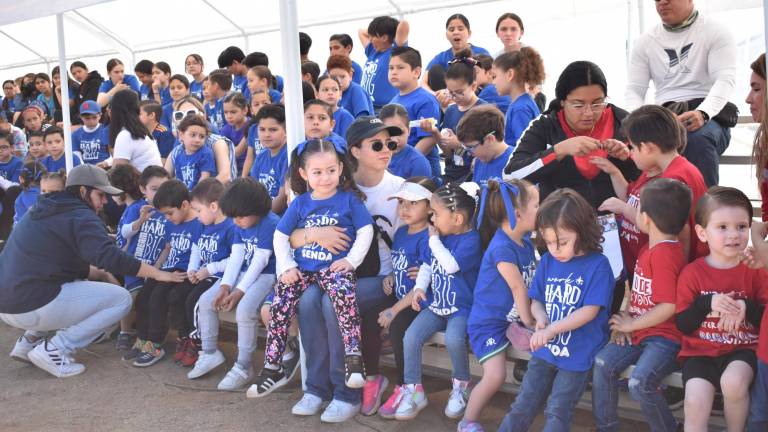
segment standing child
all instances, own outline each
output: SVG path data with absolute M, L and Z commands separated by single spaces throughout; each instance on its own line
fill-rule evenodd
M 13 149 L 10 135 L 5 133 L 0 132 L 0 176 L 13 183 L 19 183 L 19 178 L 25 163 L 18 157 L 13 154 Z
M 216 165 L 213 150 L 206 145 L 208 134 L 208 123 L 199 115 L 188 115 L 178 124 L 179 139 L 184 150 L 175 152 L 166 162 L 166 170 L 173 172 L 175 177 L 183 182 L 189 188 L 194 188 L 199 181 L 216 175 Z
M 426 176 L 408 178 L 396 193 L 388 198 L 398 200 L 398 216 L 405 225 L 396 230 L 392 245 L 392 254 L 393 274 L 384 278 L 383 287 L 386 294 L 395 296 L 398 302 L 378 314 L 378 324 L 383 328 L 389 330 L 389 338 L 392 344 L 398 376 L 398 380 L 392 394 L 380 408 L 378 406 L 382 393 L 388 385 L 388 380 L 381 375 L 380 392 L 368 395 L 364 387 L 362 412 L 365 416 L 374 414 L 378 408 L 379 415 L 386 419 L 394 419 L 405 388 L 404 373 L 405 355 L 404 340 L 405 332 L 419 313 L 411 307 L 415 280 L 410 274 L 421 266 L 423 251 L 428 249 L 429 205 L 432 195 L 436 189 L 435 183 Z
M 470 376 L 467 346 L 467 320 L 472 304 L 473 291 L 478 275 L 482 255 L 479 234 L 474 228 L 474 218 L 476 209 L 475 190 L 470 193 L 454 183 L 442 187 L 433 194 L 430 203 L 432 214 L 429 229 L 429 248 L 421 251 L 421 264 L 413 291 L 411 307 L 416 311 L 420 311 L 406 332 L 404 339 L 404 385 L 401 389 L 401 401 L 394 414 L 397 420 L 409 420 L 415 418 L 428 402 L 422 383 L 422 347 L 436 332 L 444 330 L 446 347 L 451 358 L 453 387 L 444 412 L 448 418 L 459 418 L 465 411 Z M 427 309 L 422 309 L 420 303 L 427 300 L 426 290 L 430 287 L 432 300 Z
M 204 65 L 203 58 L 198 54 L 189 54 L 185 60 L 185 72 L 192 77 L 189 87 L 189 93 L 202 101 L 203 99 L 203 82 L 206 77 L 204 73 Z
M 380 109 L 397 95 L 397 90 L 390 82 L 388 78 L 389 65 L 393 48 L 406 46 L 409 32 L 409 25 L 407 21 L 401 21 L 389 16 L 380 16 L 373 19 L 366 30 L 359 30 L 358 35 L 364 48 L 367 59 L 363 71 L 361 86 L 370 95 L 375 112 L 370 115 L 376 115 Z M 350 111 L 357 117 L 357 113 Z M 329 73 L 332 73 L 329 66 Z
M 386 126 L 395 127 L 400 130 L 400 134 L 390 133 L 391 139 L 395 141 L 397 145 L 389 165 L 388 170 L 396 176 L 401 177 L 406 179 L 411 177 L 422 176 L 431 177 L 431 168 L 429 162 L 423 154 L 407 143 L 409 132 L 409 120 L 408 113 L 405 108 L 397 104 L 390 104 L 383 106 L 379 113 L 379 118 L 383 121 Z
M 29 150 L 26 157 L 25 161 L 31 161 L 29 160 L 40 161 L 48 155 L 44 140 L 42 131 L 35 131 L 28 134 L 28 140 Z
M 489 55 L 479 54 L 472 57 L 479 63 L 475 67 L 476 72 L 475 77 L 478 86 L 477 91 L 478 97 L 488 103 L 493 104 L 503 113 L 506 113 L 511 102 L 509 96 L 499 94 L 494 83 L 493 66 L 494 59 Z
M 538 117 L 541 113 L 533 98 L 526 91 L 526 85 L 540 85 L 544 80 L 545 76 L 543 60 L 536 50 L 530 47 L 524 47 L 517 51 L 505 53 L 496 58 L 493 63 L 494 83 L 499 95 L 510 96 L 511 103 L 507 109 L 505 122 L 506 126 L 504 134 L 506 143 L 513 149 L 531 121 Z
M 241 93 L 235 92 L 231 92 L 223 98 L 224 115 L 226 123 L 220 131 L 220 134 L 236 144 L 235 151 L 238 172 L 242 172 L 244 163 L 246 158 L 247 141 L 244 137 L 249 119 L 248 116 L 248 104 L 245 98 Z
M 507 335 L 509 328 L 521 333 L 528 331 L 519 327 L 534 328 L 535 321 L 531 313 L 528 291 L 536 266 L 535 250 L 530 240 L 530 233 L 535 229 L 536 213 L 539 207 L 539 194 L 537 188 L 524 180 L 512 180 L 507 182 L 489 181 L 483 190 L 478 221 L 482 243 L 485 250 L 473 298 L 473 304 L 468 320 L 468 335 L 473 352 L 483 368 L 482 380 L 472 389 L 464 416 L 458 427 L 458 431 L 483 431 L 478 421 L 482 410 L 501 387 L 506 379 L 506 351 L 510 343 Z
M 287 195 L 284 185 L 288 168 L 287 153 L 287 141 L 285 125 L 285 108 L 280 105 L 265 105 L 254 118 L 257 127 L 260 143 L 264 150 L 258 154 L 249 174 L 253 178 L 257 180 L 266 188 L 271 200 L 271 209 L 276 214 L 282 214 L 287 206 Z
M 207 78 L 208 85 L 206 90 L 208 94 L 205 107 L 206 116 L 215 128 L 216 134 L 224 127 L 225 123 L 223 101 L 224 96 L 229 92 L 232 86 L 232 77 L 226 69 L 217 69 L 210 74 Z
M 48 155 L 40 161 L 45 168 L 47 172 L 56 172 L 60 170 L 66 170 L 66 159 L 64 153 L 64 133 L 62 129 L 56 126 L 52 126 L 44 131 L 43 136 Z M 73 153 L 72 157 L 73 161 L 73 167 L 83 164 L 78 154 Z
M 390 103 L 396 103 L 402 105 L 407 111 L 412 120 L 432 119 L 436 120 L 440 118 L 440 106 L 434 95 L 420 86 L 419 81 L 422 63 L 420 52 L 410 47 L 397 47 L 392 50 L 392 57 L 389 63 L 389 81 L 393 87 L 397 89 L 399 93 L 392 98 Z M 432 133 L 422 128 L 413 128 L 408 138 L 408 144 L 414 147 L 427 157 L 430 163 L 433 178 L 439 178 L 441 174 L 438 150 L 436 146 L 436 140 Z
M 759 314 L 754 311 L 768 302 L 768 275 L 763 269 L 753 270 L 742 263 L 742 253 L 747 246 L 749 231 L 753 215 L 752 204 L 744 193 L 734 188 L 714 186 L 698 202 L 695 209 L 696 233 L 700 240 L 709 246 L 709 255 L 695 260 L 681 271 L 677 287 L 677 327 L 683 334 L 679 358 L 683 363 L 682 369 L 685 392 L 684 414 L 686 431 L 706 431 L 716 390 L 722 391 L 727 429 L 735 431 L 744 429 L 749 411 L 749 389 L 757 369 L 756 351 L 758 344 Z
M 614 315 L 609 321 L 615 337 L 597 354 L 593 372 L 592 409 L 598 431 L 615 431 L 619 428 L 618 405 L 620 376 L 627 367 L 634 364 L 629 380 L 629 394 L 638 402 L 652 431 L 676 431 L 678 425 L 659 386 L 665 377 L 679 368 L 676 358 L 680 347 L 681 336 L 675 325 L 674 319 L 678 276 L 688 260 L 677 237 L 687 221 L 691 205 L 691 190 L 681 182 L 672 179 L 658 178 L 646 184 L 640 195 L 639 214 L 636 218 L 637 226 L 649 236 L 649 243 L 642 247 L 634 269 L 628 310 Z
M 527 431 L 546 403 L 544 430 L 569 430 L 575 407 L 587 385 L 595 355 L 608 339 L 608 311 L 610 307 L 614 278 L 608 259 L 601 253 L 602 229 L 598 222 L 595 211 L 584 198 L 570 188 L 554 191 L 544 200 L 537 214 L 537 233 L 540 241 L 549 251 L 542 256 L 529 290 L 529 295 L 533 301 L 531 309 L 536 323 L 536 330 L 530 341 L 532 356 L 523 379 L 520 392 L 500 426 L 499 431 Z
M 83 122 L 83 126 L 72 133 L 72 145 L 73 149 L 81 158 L 84 163 L 94 164 L 104 169 L 108 169 L 111 164 L 111 155 L 109 151 L 109 128 L 100 123 L 101 115 L 101 108 L 95 101 L 87 100 L 80 105 L 80 117 Z
M 297 195 L 280 221 L 275 232 L 274 245 L 279 277 L 272 306 L 265 353 L 265 365 L 248 393 L 255 397 L 265 396 L 287 382 L 286 374 L 280 364 L 290 323 L 301 295 L 310 284 L 317 284 L 329 295 L 338 319 L 345 346 L 345 382 L 349 388 L 361 388 L 365 381 L 360 352 L 360 319 L 355 292 L 355 270 L 363 261 L 373 239 L 372 218 L 356 193 L 349 166 L 345 163 L 344 151 L 328 141 L 311 140 L 298 146 L 291 160 L 291 188 Z M 290 252 L 289 236 L 295 229 L 310 229 L 319 226 L 336 226 L 345 229 L 352 242 L 350 250 L 335 254 L 313 242 Z
M 168 156 L 174 147 L 176 140 L 170 128 L 159 122 L 163 115 L 163 107 L 153 100 L 146 100 L 139 103 L 140 112 L 139 113 L 139 119 L 144 126 L 151 132 L 160 153 L 162 161 L 165 162 Z
M 342 94 L 340 101 L 340 106 L 347 110 L 356 118 L 363 115 L 368 116 L 374 115 L 374 109 L 370 94 L 358 83 L 352 78 L 353 74 L 353 63 L 349 57 L 341 55 L 331 55 L 326 64 L 328 75 L 336 79 L 339 83 Z
M 38 162 L 26 162 L 20 173 L 18 181 L 22 189 L 15 202 L 14 225 L 19 222 L 25 214 L 36 202 L 40 194 L 40 184 L 42 176 L 46 174 L 45 168 Z M 0 141 L 0 148 L 3 144 Z
M 332 107 L 333 113 L 334 125 L 333 132 L 341 136 L 346 136 L 346 131 L 351 124 L 355 119 L 350 112 L 344 108 L 339 107 L 339 103 L 341 95 L 340 84 L 336 79 L 328 75 L 324 75 L 317 80 L 317 98 L 327 103 Z
M 501 180 L 503 176 L 503 171 L 512 156 L 513 148 L 504 141 L 504 115 L 492 104 L 487 104 L 470 109 L 462 118 L 457 127 L 457 138 L 467 153 L 474 157 L 472 176 L 474 182 L 483 183 L 489 180 Z

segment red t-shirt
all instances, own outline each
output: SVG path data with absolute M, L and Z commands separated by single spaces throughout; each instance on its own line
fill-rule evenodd
M 700 295 L 735 292 L 737 299 L 750 299 L 760 304 L 768 303 L 768 274 L 764 269 L 754 270 L 742 264 L 730 269 L 716 269 L 707 264 L 705 258 L 699 258 L 684 268 L 678 280 L 677 301 L 677 312 L 679 313 L 687 309 Z M 735 334 L 730 334 L 718 329 L 719 313 L 711 312 L 701 324 L 699 328 L 690 334 L 682 336 L 682 347 L 678 358 L 697 356 L 716 357 L 741 349 L 756 349 L 758 341 L 758 329 L 746 321 Z
M 760 334 L 758 350 L 757 354 L 759 359 L 763 362 L 768 363 L 768 307 L 766 307 L 761 320 Z
M 629 313 L 633 318 L 643 315 L 660 303 L 676 304 L 676 293 L 678 276 L 687 262 L 682 246 L 679 241 L 666 241 L 659 243 L 649 250 L 647 244 L 642 247 L 635 268 L 630 295 Z M 679 343 L 682 335 L 676 327 L 674 315 L 666 321 L 655 326 L 635 331 L 632 335 L 632 344 L 637 345 L 645 338 L 651 336 L 661 336 Z
M 688 262 L 700 257 L 705 256 L 709 253 L 707 245 L 699 241 L 695 231 L 694 215 L 695 205 L 699 198 L 706 193 L 707 187 L 699 170 L 682 156 L 677 156 L 669 165 L 666 170 L 657 176 L 649 177 L 646 171 L 642 173 L 638 179 L 628 184 L 627 201 L 633 208 L 640 208 L 640 194 L 644 185 L 655 178 L 668 178 L 680 181 L 688 186 L 692 191 L 692 204 L 688 222 L 690 229 L 691 247 Z M 648 243 L 648 236 L 640 231 L 636 225 L 627 219 L 620 217 L 620 241 L 625 267 L 628 271 L 633 268 L 637 260 L 641 247 Z

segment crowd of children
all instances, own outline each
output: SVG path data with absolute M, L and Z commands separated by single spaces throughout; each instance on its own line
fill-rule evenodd
M 501 422 L 500 431 L 525 431 L 543 410 L 547 430 L 568 430 L 578 401 L 591 382 L 593 414 L 598 431 L 618 430 L 618 402 L 622 373 L 634 364 L 627 386 L 653 431 L 678 430 L 661 382 L 674 371 L 683 371 L 685 430 L 706 431 L 715 395 L 721 393 L 729 431 L 763 426 L 768 382 L 768 320 L 763 313 L 768 297 L 762 224 L 754 229 L 755 250 L 747 248 L 753 213 L 749 199 L 736 188 L 706 187 L 700 171 L 681 155 L 686 137 L 672 112 L 655 104 L 639 108 L 620 121 L 626 143 L 615 140 L 612 125 L 597 135 L 565 131 L 567 138 L 587 134 L 596 149 L 579 155 L 574 170 L 608 174 L 613 192 L 603 203 L 595 203 L 571 188 L 540 191 L 538 179 L 515 169 L 504 173 L 520 138 L 541 112 L 539 86 L 544 79 L 544 62 L 535 49 L 518 43 L 523 24 L 517 14 L 502 14 L 496 27 L 506 50 L 495 58 L 471 43 L 469 19 L 458 13 L 446 21 L 446 36 L 452 46 L 423 67 L 421 52 L 408 44 L 409 23 L 389 17 L 376 17 L 360 35 L 368 59 L 362 67 L 349 58 L 353 41 L 347 34 L 332 35 L 325 73 L 303 53 L 302 77 L 309 82 L 304 101 L 304 141 L 289 152 L 281 78 L 269 71 L 267 55 L 229 47 L 218 56 L 218 69 L 205 76 L 202 56 L 191 54 L 185 60 L 186 75 L 174 75 L 168 63 L 140 61 L 131 76 L 118 59 L 112 59 L 97 93 L 78 104 L 72 138 L 74 165 L 89 164 L 109 170 L 110 183 L 122 191 L 105 207 L 105 220 L 113 225 L 118 247 L 146 264 L 187 274 L 183 283 L 126 277 L 121 282 L 134 298 L 134 313 L 121 320 L 116 346 L 135 367 L 148 367 L 163 359 L 169 326 L 177 335 L 174 361 L 189 368 L 188 379 L 200 378 L 227 362 L 218 345 L 219 311 L 236 311 L 237 359 L 218 385 L 218 390 L 247 391 L 247 397 L 263 397 L 289 382 L 298 371 L 297 304 L 309 285 L 318 285 L 330 298 L 344 347 L 345 386 L 362 390 L 362 414 L 400 420 L 414 419 L 429 402 L 422 380 L 422 346 L 441 331 L 452 366 L 452 386 L 444 415 L 459 420 L 458 431 L 481 431 L 481 413 L 507 379 L 506 351 L 510 346 L 531 353 L 517 398 Z M 53 119 L 58 108 L 50 80 L 38 73 L 36 101 L 0 112 L 0 183 L 4 216 L 19 222 L 40 196 L 65 189 L 64 131 Z M 368 123 L 386 134 L 369 145 L 402 184 L 387 200 L 398 200 L 394 238 L 386 238 L 364 204 L 367 198 L 354 181 L 357 159 L 350 157 L 347 138 Z M 391 248 L 391 274 L 384 275 L 382 289 L 388 300 L 373 312 L 360 313 L 355 280 L 379 273 L 377 246 L 381 239 Z M 616 214 L 628 293 L 625 299 L 603 248 L 604 236 L 597 212 Z M 394 353 L 397 381 L 385 399 L 388 380 L 377 371 L 381 332 L 387 334 Z M 346 233 L 348 248 L 340 250 L 307 241 L 312 230 L 330 225 Z M 263 365 L 258 374 L 253 362 L 258 321 L 268 328 Z M 469 350 L 482 366 L 482 378 L 471 386 Z M 607 91 L 598 68 L 588 85 Z M 558 85 L 557 103 L 562 104 L 572 89 Z M 641 173 L 630 179 L 618 159 Z M 595 67 L 591 62 L 575 62 L 570 70 Z M 602 99 L 586 109 L 610 110 Z M 71 72 L 88 71 L 78 61 Z

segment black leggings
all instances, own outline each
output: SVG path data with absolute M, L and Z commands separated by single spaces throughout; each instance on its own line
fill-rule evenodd
M 362 314 L 361 331 L 361 351 L 367 375 L 378 375 L 381 351 L 382 340 L 381 335 L 381 328 L 378 322 L 379 313 L 390 307 L 394 304 L 394 298 L 388 297 Z
M 398 377 L 398 385 L 404 384 L 404 346 L 403 342 L 406 331 L 419 313 L 411 308 L 408 307 L 397 314 L 390 324 L 389 331 L 390 339 L 393 349 Z
M 188 280 L 180 283 L 173 283 L 159 282 L 148 278 L 136 299 L 136 325 L 138 338 L 160 344 L 164 343 L 168 330 L 168 316 L 170 315 L 171 326 L 182 332 L 185 327 L 185 300 L 188 293 L 192 290 L 193 286 Z

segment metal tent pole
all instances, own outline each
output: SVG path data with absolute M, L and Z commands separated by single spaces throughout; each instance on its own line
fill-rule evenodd
M 73 167 L 73 153 L 71 133 L 70 108 L 69 104 L 68 71 L 66 63 L 66 58 L 63 17 L 63 13 L 56 14 L 57 29 L 58 49 L 61 89 L 61 100 L 63 127 L 64 132 L 66 169 L 68 173 Z

